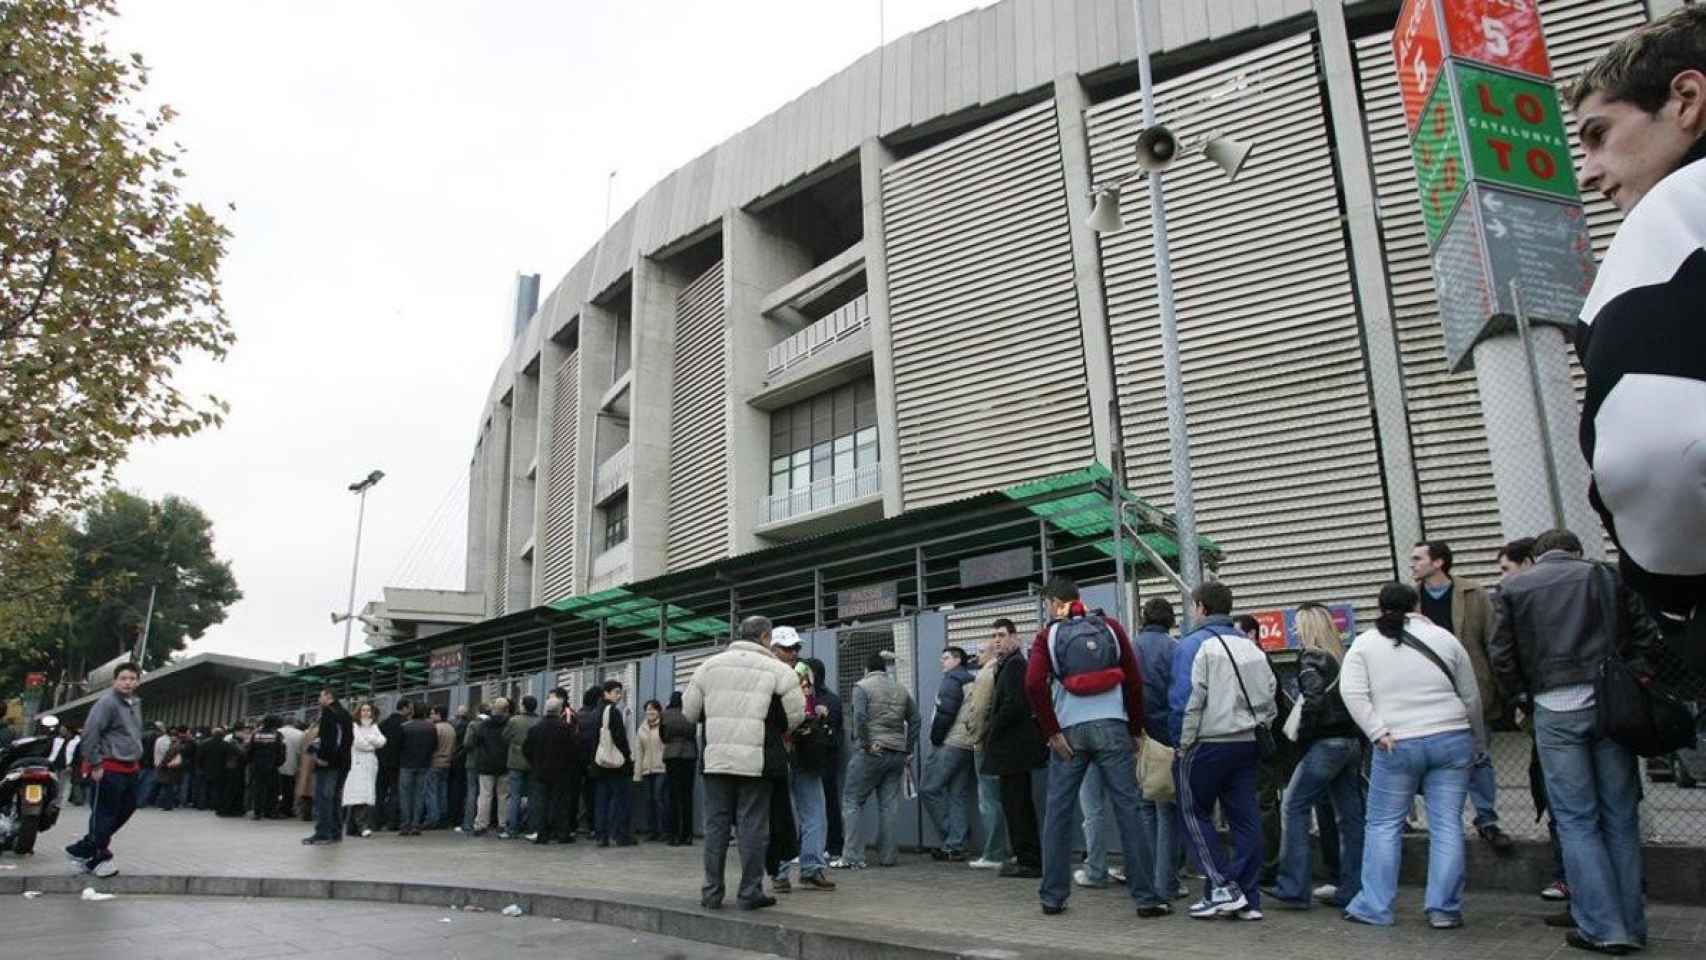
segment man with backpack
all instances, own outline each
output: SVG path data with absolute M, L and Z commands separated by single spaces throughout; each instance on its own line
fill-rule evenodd
M 1097 767 L 1107 790 L 1125 858 L 1127 889 L 1143 919 L 1170 915 L 1167 892 L 1154 889 L 1154 838 L 1141 829 L 1135 762 L 1144 729 L 1142 680 L 1136 657 L 1122 625 L 1098 611 L 1087 611 L 1072 580 L 1057 576 L 1042 593 L 1052 618 L 1033 639 L 1024 686 L 1038 726 L 1053 754 L 1049 763 L 1044 824 L 1041 838 L 1043 879 L 1038 890 L 1044 915 L 1063 913 L 1071 890 L 1073 812 L 1087 769 Z
M 1262 650 L 1234 625 L 1230 615 L 1233 599 L 1229 586 L 1209 581 L 1192 592 L 1199 626 L 1178 642 L 1169 692 L 1171 730 L 1177 751 L 1174 773 L 1180 813 L 1189 841 L 1207 875 L 1204 897 L 1188 910 L 1199 920 L 1229 915 L 1248 921 L 1261 921 L 1259 882 L 1264 853 L 1256 784 L 1259 764 L 1266 758 L 1260 742 L 1273 743 L 1267 727 L 1277 716 L 1275 697 L 1277 682 Z M 1234 855 L 1229 862 L 1215 826 L 1214 809 L 1219 803 L 1233 838 Z

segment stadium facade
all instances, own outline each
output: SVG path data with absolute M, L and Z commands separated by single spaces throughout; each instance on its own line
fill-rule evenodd
M 1172 502 L 1148 224 L 1101 237 L 1084 226 L 1093 185 L 1131 177 L 1139 114 L 1129 0 L 1005 0 L 886 44 L 652 186 L 546 294 L 518 330 L 481 412 L 471 463 L 467 580 L 493 617 L 698 567 L 1111 459 L 1123 441 L 1130 488 L 1163 510 Z M 1249 608 L 1317 599 L 1365 604 L 1422 536 L 1453 541 L 1470 572 L 1490 570 L 1502 532 L 1475 375 L 1447 373 L 1390 40 L 1398 3 L 1321 0 L 1163 0 L 1146 5 L 1161 119 L 1185 137 L 1222 133 L 1256 145 L 1236 183 L 1205 162 L 1179 162 L 1168 175 L 1168 197 L 1198 528 L 1225 552 L 1219 572 Z M 1542 0 L 1541 8 L 1556 75 L 1568 78 L 1610 41 L 1659 11 L 1643 0 Z M 1589 216 L 1597 244 L 1608 242 L 1616 212 L 1592 196 Z M 1141 186 L 1127 192 L 1127 210 L 1144 210 Z

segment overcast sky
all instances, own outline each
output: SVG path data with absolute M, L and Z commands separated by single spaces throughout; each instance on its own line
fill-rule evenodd
M 120 484 L 150 496 L 177 493 L 199 504 L 214 520 L 217 553 L 231 560 L 245 598 L 191 650 L 290 660 L 303 651 L 337 657 L 344 632 L 327 615 L 346 606 L 357 502 L 345 487 L 377 467 L 388 474 L 369 496 L 356 605 L 377 597 L 382 585 L 462 587 L 468 465 L 481 404 L 508 343 L 509 303 L 515 272 L 540 273 L 547 293 L 602 231 L 607 173 L 614 169 L 616 216 L 662 177 L 836 72 L 879 44 L 879 0 L 559 0 L 555 2 L 240 2 L 236 0 L 131 0 L 109 30 L 114 48 L 142 53 L 152 69 L 149 97 L 180 111 L 169 135 L 187 147 L 188 195 L 220 212 L 233 233 L 221 285 L 238 344 L 223 364 L 189 361 L 178 378 L 185 390 L 220 395 L 233 408 L 222 430 L 138 447 L 120 471 Z M 890 0 L 883 32 L 891 39 L 984 4 L 989 0 Z

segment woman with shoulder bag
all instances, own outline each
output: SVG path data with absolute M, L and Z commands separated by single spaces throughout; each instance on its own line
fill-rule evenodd
M 1344 649 L 1330 612 L 1317 602 L 1300 605 L 1294 622 L 1302 650 L 1298 680 L 1301 697 L 1288 714 L 1284 733 L 1298 745 L 1301 755 L 1284 796 L 1282 837 L 1276 886 L 1267 893 L 1284 909 L 1309 909 L 1312 871 L 1309 823 L 1311 811 L 1322 799 L 1330 798 L 1338 827 L 1339 873 L 1331 905 L 1342 909 L 1359 893 L 1364 840 L 1364 803 L 1360 785 L 1361 735 L 1338 690 Z
M 1462 814 L 1473 759 L 1486 743 L 1477 683 L 1470 657 L 1452 633 L 1420 616 L 1418 593 L 1410 585 L 1393 582 L 1380 589 L 1377 627 L 1358 636 L 1344 660 L 1339 690 L 1347 709 L 1374 747 L 1360 893 L 1346 906 L 1346 920 L 1381 926 L 1393 925 L 1404 820 L 1418 789 L 1425 798 L 1430 829 L 1428 875 L 1424 906 L 1433 929 L 1462 927 L 1462 893 L 1465 875 L 1465 842 Z
M 620 705 L 625 691 L 620 681 L 610 680 L 604 684 L 603 700 L 598 713 L 597 746 L 589 773 L 596 778 L 594 784 L 597 813 L 595 821 L 595 838 L 599 847 L 636 845 L 631 830 L 631 779 L 633 771 L 632 754 L 625 723 Z
M 812 671 L 803 661 L 794 667 L 806 700 L 807 721 L 789 736 L 791 776 L 787 784 L 796 826 L 800 885 L 823 890 L 834 890 L 836 885 L 827 874 L 827 812 L 822 777 L 827 766 L 831 743 L 827 708 L 817 703 Z M 781 863 L 773 878 L 778 889 L 789 889 L 786 863 Z

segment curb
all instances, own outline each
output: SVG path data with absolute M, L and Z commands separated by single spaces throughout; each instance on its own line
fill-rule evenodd
M 496 913 L 513 902 L 529 915 L 592 923 L 800 960 L 1055 960 L 1061 951 L 912 931 L 788 914 L 784 923 L 729 908 L 715 911 L 660 898 L 609 899 L 603 892 L 457 886 L 417 882 L 185 875 L 119 875 L 105 879 L 68 875 L 0 876 L 0 895 L 20 896 L 25 889 L 58 894 L 76 894 L 89 885 L 102 892 L 133 895 L 254 897 L 379 902 L 462 909 L 470 906 Z M 1142 954 L 1074 953 L 1087 960 L 1137 960 Z

